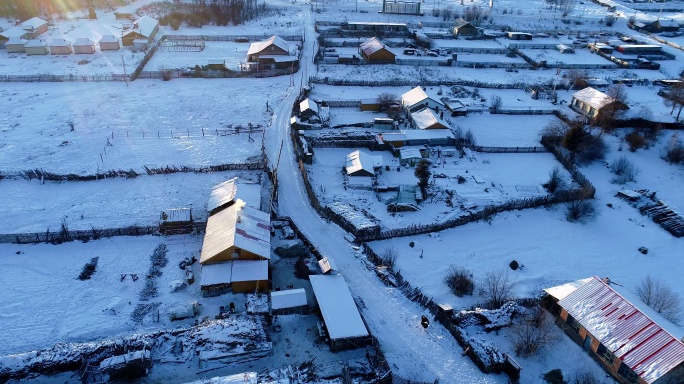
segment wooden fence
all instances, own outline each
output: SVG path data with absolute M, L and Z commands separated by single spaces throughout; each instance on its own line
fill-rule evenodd
M 414 86 L 418 83 L 424 86 L 465 86 L 481 88 L 502 89 L 518 89 L 525 90 L 529 85 L 523 82 L 515 83 L 499 83 L 471 80 L 452 80 L 414 79 L 372 80 L 344 79 L 337 79 L 328 77 L 310 76 L 308 82 L 313 83 L 342 86 Z M 557 90 L 566 88 L 556 87 Z
M 245 41 L 243 40 L 254 41 L 269 39 L 273 34 L 251 35 L 174 35 L 168 34 L 164 36 L 164 39 L 172 41 L 193 40 L 214 41 Z M 303 36 L 299 35 L 277 35 L 286 41 L 303 41 Z
M 557 110 L 555 109 L 530 109 L 532 108 L 524 109 L 505 109 L 501 108 L 493 109 L 490 108 L 490 113 L 493 114 L 519 115 L 548 115 L 555 114 Z
M 550 151 L 543 146 L 527 147 L 495 147 L 473 146 L 469 146 L 473 151 L 485 153 L 545 153 Z
M 0 82 L 119 82 L 131 80 L 130 76 L 126 75 L 114 74 L 88 75 L 51 75 L 44 74 L 40 75 L 0 75 Z
M 132 236 L 155 235 L 159 235 L 159 226 L 131 226 L 119 228 L 93 228 L 89 230 L 61 230 L 57 229 L 53 232 L 48 229 L 44 232 L 7 234 L 0 234 L 0 243 L 32 244 L 39 243 L 54 243 L 56 244 L 71 241 L 86 241 L 117 236 Z

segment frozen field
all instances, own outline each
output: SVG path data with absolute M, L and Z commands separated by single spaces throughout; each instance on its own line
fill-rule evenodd
M 516 115 L 513 117 L 509 115 L 491 115 L 488 113 L 472 114 L 465 117 L 451 118 L 452 122 L 459 126 L 465 131 L 469 129 L 473 132 L 478 145 L 484 146 L 505 147 L 525 147 L 542 146 L 539 142 L 541 137 L 541 133 L 546 126 L 557 119 L 554 115 Z
M 196 65 L 203 66 L 207 65 L 209 61 L 216 60 L 225 60 L 226 67 L 232 70 L 239 70 L 240 63 L 244 63 L 247 58 L 247 53 L 250 43 L 223 42 L 207 41 L 202 52 L 177 52 L 158 49 L 150 61 L 145 65 L 145 70 L 152 71 L 156 71 L 166 69 L 177 69 L 194 68 Z
M 560 64 L 581 65 L 600 65 L 602 69 L 609 68 L 617 68 L 618 65 L 596 54 L 591 53 L 588 49 L 575 48 L 575 53 L 562 53 L 555 49 L 525 49 L 519 50 L 524 54 L 536 62 L 545 61 L 550 65 Z

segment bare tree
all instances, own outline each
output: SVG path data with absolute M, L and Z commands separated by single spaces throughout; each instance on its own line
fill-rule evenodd
M 480 284 L 480 294 L 487 302 L 492 307 L 497 308 L 510 297 L 513 289 L 517 283 L 509 274 L 507 270 L 503 269 L 486 272 Z
M 639 298 L 647 305 L 662 315 L 666 319 L 675 323 L 679 320 L 681 309 L 681 298 L 668 286 L 660 280 L 646 276 L 636 287 L 636 292 Z
M 500 109 L 501 109 L 502 104 L 502 100 L 501 96 L 497 95 L 495 95 L 490 98 L 490 110 L 493 111 L 497 111 Z
M 577 69 L 570 69 L 566 72 L 567 74 L 567 78 L 569 83 L 573 89 L 582 89 L 587 87 L 588 85 L 586 80 L 588 76 L 587 72 L 583 70 Z
M 529 357 L 535 355 L 546 346 L 556 341 L 558 333 L 555 327 L 554 322 L 550 315 L 540 307 L 528 309 L 528 313 L 522 318 L 520 322 L 513 326 L 510 331 L 510 337 L 514 347 L 514 350 L 517 356 Z
M 616 123 L 624 114 L 628 102 L 624 84 L 617 84 L 610 89 L 606 94 L 614 100 L 602 108 L 595 120 L 596 125 L 601 128 L 601 133 L 605 132 L 609 132 L 616 128 Z
M 583 367 L 577 370 L 572 377 L 571 384 L 599 384 L 599 381 L 589 368 Z
M 397 258 L 398 258 L 398 253 L 395 247 L 391 246 L 389 246 L 382 252 L 381 257 L 382 261 L 385 266 L 391 267 L 391 268 L 395 266 Z
M 681 112 L 684 107 L 684 81 L 679 81 L 667 91 L 662 93 L 664 98 L 665 105 L 669 107 L 669 106 L 673 107 L 670 113 L 672 115 L 677 107 L 678 111 L 676 118 L 677 121 L 679 121 Z
M 442 10 L 442 16 L 444 21 L 447 21 L 451 19 L 453 15 L 454 11 L 453 13 L 454 10 L 452 5 L 450 5 L 448 6 Z
M 466 295 L 472 295 L 475 286 L 474 283 L 472 271 L 464 267 L 451 265 L 447 271 L 447 274 L 445 278 L 445 282 L 455 295 L 459 297 Z
M 611 164 L 611 171 L 615 176 L 611 182 L 620 185 L 635 181 L 638 174 L 640 172 L 638 168 L 624 156 L 622 156 L 617 159 Z
M 554 193 L 558 190 L 564 188 L 564 181 L 561 174 L 560 167 L 556 165 L 550 172 L 548 182 L 544 186 L 550 193 Z
M 590 200 L 584 199 L 573 201 L 567 204 L 566 209 L 566 219 L 570 222 L 577 222 L 584 223 L 595 217 L 597 213 L 594 203 Z
M 389 109 L 392 105 L 399 104 L 399 99 L 397 95 L 390 93 L 385 92 L 387 93 L 382 93 L 378 96 L 377 101 L 380 106 L 380 112 L 384 112 Z

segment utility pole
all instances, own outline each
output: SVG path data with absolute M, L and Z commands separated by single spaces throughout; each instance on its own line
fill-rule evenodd
M 121 55 L 123 70 L 124 80 L 126 84 L 127 88 L 128 86 L 128 80 L 126 74 L 125 63 L 124 58 L 122 53 Z

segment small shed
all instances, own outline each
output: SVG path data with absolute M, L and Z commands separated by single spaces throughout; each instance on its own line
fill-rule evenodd
M 564 44 L 560 44 L 556 45 L 556 50 L 563 54 L 568 53 L 575 53 L 575 52 L 574 48 L 571 47 Z
M 162 212 L 160 216 L 160 233 L 165 235 L 176 234 L 182 234 L 191 233 L 194 229 L 192 213 L 192 208 L 175 208 L 173 209 L 168 209 Z
M 120 48 L 120 43 L 119 39 L 112 35 L 103 35 L 99 41 L 100 50 L 102 51 L 111 50 L 119 50 Z
M 318 106 L 316 102 L 308 98 L 300 103 L 300 116 L 302 120 L 307 120 L 314 116 L 319 116 L 319 110 Z
M 367 99 L 361 99 L 360 102 L 360 110 L 363 111 L 367 111 L 380 112 L 381 106 L 377 98 L 369 98 Z
M 7 53 L 24 53 L 25 51 L 25 44 L 29 41 L 18 37 L 12 37 L 6 41 L 4 45 L 7 51 Z
M 27 55 L 45 55 L 49 54 L 49 50 L 48 45 L 44 40 L 35 39 L 33 40 L 29 40 L 24 46 L 25 51 Z
M 144 349 L 137 351 L 129 352 L 121 355 L 117 355 L 106 358 L 100 362 L 99 367 L 100 372 L 108 375 L 110 380 L 129 379 L 147 376 L 147 372 L 152 366 L 151 354 L 149 350 Z
M 453 29 L 453 34 L 458 37 L 471 37 L 478 36 L 479 32 L 478 28 L 474 26 L 466 20 L 460 18 L 456 20 L 455 25 Z
M 390 130 L 394 127 L 394 120 L 390 118 L 374 118 L 373 127 L 373 129 Z
M 95 42 L 88 38 L 77 38 L 75 42 L 72 44 L 73 50 L 75 54 L 93 54 L 95 51 Z
M 57 39 L 53 39 L 49 46 L 50 52 L 53 55 L 68 55 L 72 53 L 72 48 L 70 42 L 64 39 L 60 38 L 55 38 Z
M 230 292 L 232 287 L 232 262 L 223 262 L 221 263 L 201 265 L 201 274 L 200 285 L 203 296 L 216 296 Z
M 274 315 L 299 314 L 305 315 L 309 313 L 308 303 L 305 289 L 301 288 L 299 289 L 295 289 L 280 291 L 274 291 L 270 293 L 271 301 L 271 313 Z
M 418 147 L 403 147 L 399 149 L 400 153 L 400 164 L 406 166 L 406 165 L 411 166 L 415 166 L 419 161 L 423 159 L 423 158 Z
M 507 32 L 507 38 L 511 40 L 532 40 L 533 36 L 533 35 L 529 33 L 517 32 Z
M 374 176 L 377 169 L 382 167 L 382 156 L 374 156 L 360 150 L 356 150 L 347 155 L 345 161 L 345 171 L 348 176 Z
M 411 113 L 410 117 L 412 124 L 415 129 L 425 130 L 426 129 L 449 129 L 448 124 L 438 116 L 429 108 L 424 108 L 424 109 Z
M 225 60 L 219 59 L 215 59 L 211 60 L 208 60 L 207 65 L 207 69 L 212 70 L 222 70 L 226 69 L 226 67 Z
M 231 281 L 233 293 L 252 293 L 256 291 L 261 292 L 266 292 L 268 289 L 269 272 L 268 274 L 268 260 L 237 260 L 232 262 L 233 264 Z
M 395 61 L 396 55 L 391 51 L 382 43 L 377 39 L 377 38 L 373 37 L 372 38 L 360 44 L 359 49 L 359 53 L 367 62 L 372 63 L 394 63 Z
M 612 53 L 614 49 L 613 47 L 605 43 L 601 43 L 595 42 L 597 43 L 589 43 L 588 46 L 591 52 L 596 52 L 602 53 L 607 55 L 612 54 Z

